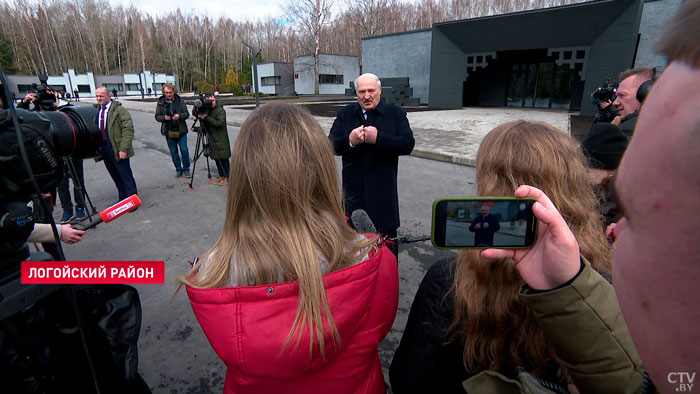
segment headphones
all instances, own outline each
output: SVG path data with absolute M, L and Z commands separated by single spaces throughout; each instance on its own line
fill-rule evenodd
M 644 101 L 648 95 L 652 88 L 659 73 L 659 66 L 653 67 L 652 72 L 653 70 L 653 76 L 651 80 L 646 81 L 640 85 L 636 93 L 636 100 L 643 104 Z

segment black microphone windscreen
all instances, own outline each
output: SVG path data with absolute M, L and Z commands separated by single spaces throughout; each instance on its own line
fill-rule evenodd
M 377 233 L 376 228 L 365 210 L 359 209 L 352 212 L 351 217 L 352 223 L 356 230 L 360 233 Z
M 76 229 L 85 231 L 89 229 L 93 228 L 97 225 L 103 222 L 102 218 L 98 215 L 97 214 L 93 220 L 94 221 L 89 222 L 86 224 L 82 225 L 74 226 Z

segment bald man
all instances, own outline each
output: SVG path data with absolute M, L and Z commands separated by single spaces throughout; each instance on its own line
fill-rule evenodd
M 98 110 L 97 124 L 103 136 L 103 143 L 99 148 L 99 152 L 103 155 L 105 165 L 118 190 L 119 201 L 137 193 L 137 187 L 130 166 L 129 158 L 134 155 L 132 144 L 134 132 L 133 124 L 130 114 L 119 102 L 111 100 L 109 91 L 104 87 L 99 87 L 95 93 L 97 102 L 95 106 Z

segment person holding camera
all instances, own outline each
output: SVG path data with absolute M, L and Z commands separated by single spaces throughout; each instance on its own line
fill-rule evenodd
M 637 116 L 642 104 L 641 98 L 639 92 L 640 86 L 646 82 L 654 79 L 654 68 L 635 68 L 624 71 L 620 75 L 620 84 L 616 93 L 616 98 L 613 104 L 618 110 L 620 119 L 612 123 L 618 125 L 623 133 L 629 138 L 631 138 L 637 121 Z
M 190 116 L 184 101 L 176 92 L 175 86 L 170 83 L 165 83 L 162 89 L 164 94 L 159 98 L 156 110 L 155 119 L 161 123 L 161 134 L 165 136 L 176 172 L 177 177 L 184 175 L 190 177 L 190 161 L 187 143 L 187 126 L 185 120 Z
M 436 262 L 426 273 L 414 298 L 404 332 L 391 364 L 389 376 L 393 393 L 474 393 L 547 392 L 544 387 L 566 389 L 571 384 L 578 384 L 563 361 L 558 358 L 554 344 L 562 335 L 548 333 L 538 323 L 538 317 L 519 296 L 518 290 L 524 283 L 514 259 L 504 257 L 495 261 L 486 259 L 476 250 L 464 250 L 458 256 Z M 592 268 L 606 274 L 611 271 L 612 249 L 600 228 L 602 223 L 596 208 L 596 199 L 587 181 L 586 159 L 574 139 L 549 124 L 521 120 L 500 125 L 488 133 L 481 143 L 477 155 L 476 177 L 479 196 L 510 196 L 519 185 L 529 183 L 547 192 L 570 223 L 572 234 L 581 246 L 580 252 Z M 632 368 L 622 356 L 591 367 L 588 371 L 599 383 L 599 387 L 579 387 L 581 393 L 622 392 L 625 385 L 643 381 L 614 381 L 607 390 L 605 377 L 625 377 L 633 374 Z M 583 355 L 602 358 L 610 338 L 601 338 L 601 345 L 577 348 Z M 620 337 L 630 338 L 623 321 L 617 321 L 615 327 Z M 575 346 L 577 338 L 565 335 L 571 346 Z M 529 388 L 521 391 L 517 387 Z
M 63 213 L 59 223 L 65 224 L 73 220 L 80 220 L 86 217 L 84 201 L 82 189 L 84 185 L 83 164 L 82 159 L 68 158 L 70 162 L 66 161 L 63 170 L 63 175 L 57 186 L 58 196 L 60 200 Z M 46 90 L 55 96 L 55 102 L 49 104 L 50 100 L 40 100 L 41 94 L 33 93 L 28 93 L 16 107 L 29 110 L 33 102 L 33 111 L 40 111 L 44 108 L 49 111 L 52 106 L 54 110 L 59 107 L 68 104 L 60 98 L 58 92 L 53 90 Z M 75 215 L 74 210 L 73 202 L 70 195 L 70 185 L 71 173 L 75 173 L 74 174 L 78 183 L 73 185 L 73 195 L 75 203 Z M 69 170 L 68 166 L 72 167 Z
M 217 106 L 215 97 L 213 93 L 206 93 L 204 106 L 209 106 L 208 111 L 193 109 L 193 116 L 197 117 L 207 130 L 211 138 L 210 143 L 210 157 L 215 161 L 219 175 L 217 179 L 212 182 L 216 185 L 223 186 L 228 185 L 230 166 L 229 158 L 231 157 L 231 152 L 228 134 L 226 124 L 226 113 L 222 106 Z M 194 130 L 194 125 L 191 129 Z
M 615 99 L 615 93 L 618 87 L 610 83 L 610 79 L 607 79 L 605 83 L 600 87 L 597 88 L 591 95 L 592 104 L 596 105 L 597 109 L 598 109 L 595 117 L 594 124 L 599 122 L 606 123 L 612 122 L 618 115 L 617 107 L 612 104 Z

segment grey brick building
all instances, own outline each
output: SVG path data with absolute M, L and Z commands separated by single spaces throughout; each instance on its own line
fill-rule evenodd
M 377 74 L 380 78 L 409 77 L 414 94 L 421 102 L 435 108 L 459 108 L 463 106 L 500 106 L 546 108 L 580 111 L 582 115 L 593 115 L 596 110 L 590 100 L 590 94 L 608 78 L 615 82 L 620 72 L 632 67 L 665 66 L 667 60 L 653 53 L 653 43 L 663 29 L 665 21 L 675 13 L 682 0 L 601 0 L 572 5 L 434 24 L 431 29 L 363 39 L 363 71 Z

